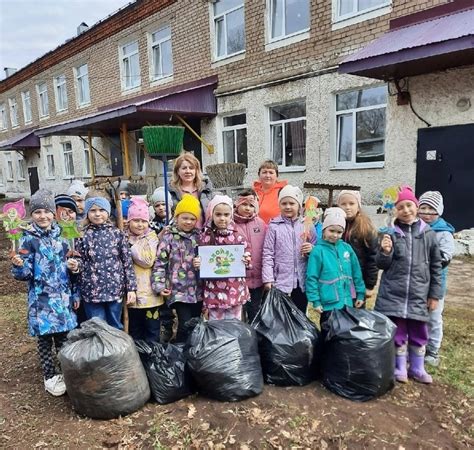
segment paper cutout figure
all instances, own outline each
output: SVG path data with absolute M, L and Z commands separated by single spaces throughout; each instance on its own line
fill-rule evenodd
M 23 221 L 26 215 L 26 209 L 24 203 L 24 199 L 17 200 L 19 201 L 6 203 L 3 207 L 1 217 L 3 221 L 3 226 L 5 229 L 7 238 L 11 240 L 12 246 L 11 252 L 16 254 L 19 241 L 22 237 L 23 231 L 28 225 L 27 222 Z
M 73 254 L 75 250 L 74 239 L 81 237 L 81 233 L 79 231 L 77 227 L 77 222 L 70 218 L 69 214 L 66 212 L 66 208 L 59 206 L 56 210 L 57 220 L 59 225 L 61 229 L 61 236 L 67 240 L 68 240 L 70 248 Z
M 314 235 L 314 225 L 319 219 L 323 213 L 322 209 L 318 207 L 319 205 L 319 198 L 312 196 L 308 196 L 304 203 L 304 208 L 303 217 L 304 215 L 303 225 L 304 229 L 303 234 L 303 241 L 308 242 L 311 236 L 312 231 Z
M 386 234 L 390 234 L 392 230 L 393 216 L 393 212 L 400 188 L 400 186 L 390 186 L 384 190 L 381 196 L 382 200 L 383 207 L 387 213 L 386 226 L 381 228 L 379 231 Z

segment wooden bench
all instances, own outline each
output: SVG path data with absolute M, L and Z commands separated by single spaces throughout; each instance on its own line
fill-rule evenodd
M 311 189 L 328 190 L 328 207 L 331 207 L 333 204 L 333 191 L 343 190 L 351 190 L 360 191 L 360 186 L 357 186 L 345 184 L 332 184 L 320 183 L 304 182 L 303 187 L 306 189 Z

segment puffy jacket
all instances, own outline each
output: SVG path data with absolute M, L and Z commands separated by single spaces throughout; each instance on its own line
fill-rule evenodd
M 271 220 L 265 237 L 262 260 L 262 283 L 272 283 L 276 287 L 282 291 L 289 294 L 299 285 L 302 291 L 305 292 L 305 286 L 307 263 L 307 257 L 301 255 L 300 249 L 303 243 L 303 236 L 304 230 L 303 219 L 299 217 L 293 220 L 279 216 Z M 316 244 L 316 237 L 313 229 L 311 233 L 309 243 Z
M 158 238 L 154 230 L 149 230 L 147 233 L 140 236 L 134 236 L 129 233 L 129 241 L 131 245 L 131 254 L 135 273 L 137 281 L 137 299 L 135 303 L 128 306 L 130 308 L 150 308 L 162 305 L 164 302 L 163 298 L 155 293 L 152 288 L 152 284 L 151 279 L 152 271 L 157 255 Z
M 171 226 L 163 235 L 157 249 L 157 258 L 153 270 L 153 288 L 156 293 L 160 293 L 163 289 L 171 289 L 171 294 L 166 300 L 167 304 L 170 305 L 176 302 L 191 303 L 196 303 L 201 300 L 201 290 L 197 272 L 193 267 L 192 261 L 195 256 L 195 250 L 198 244 L 199 233 L 196 229 L 189 233 L 178 230 L 175 226 Z
M 31 336 L 37 336 L 70 331 L 77 326 L 76 316 L 72 309 L 73 301 L 79 301 L 80 297 L 76 285 L 72 283 L 66 264 L 67 255 L 70 250 L 67 241 L 60 236 L 61 230 L 57 224 L 53 223 L 51 230 L 44 230 L 34 224 L 26 231 L 20 241 L 20 253 L 24 263 L 22 267 L 12 266 L 12 274 L 16 280 L 28 281 L 28 326 Z
M 235 213 L 234 214 L 235 228 L 245 239 L 248 245 L 247 250 L 251 255 L 251 268 L 247 269 L 246 278 L 247 285 L 251 290 L 262 286 L 262 259 L 263 247 L 267 226 L 263 220 L 259 217 L 247 218 L 242 217 Z
M 115 227 L 110 222 L 99 226 L 91 224 L 87 226 L 82 237 L 78 240 L 77 249 L 80 255 L 80 273 L 79 278 L 81 294 L 84 301 L 95 303 L 115 301 L 121 301 L 125 293 L 138 290 L 128 239 L 124 232 Z
M 430 224 L 430 228 L 435 231 L 441 254 L 442 266 L 442 282 L 443 296 L 446 296 L 447 284 L 448 266 L 454 254 L 454 237 L 453 235 L 455 231 L 454 227 L 442 218 L 438 218 L 437 220 Z
M 279 191 L 289 183 L 285 180 L 276 182 L 274 186 L 270 190 L 266 191 L 263 190 L 262 183 L 259 181 L 254 181 L 253 188 L 257 194 L 259 199 L 259 217 L 263 219 L 267 225 L 270 221 L 270 220 L 278 216 L 280 212 L 278 197 Z
M 352 248 L 357 256 L 360 266 L 366 288 L 371 290 L 376 286 L 379 270 L 376 263 L 376 257 L 378 245 L 378 241 L 377 236 L 373 236 L 368 242 L 368 245 L 362 240 L 355 237 L 351 232 L 351 222 L 348 221 L 346 229 L 343 236 L 344 241 L 351 245 Z
M 365 288 L 359 263 L 355 253 L 350 245 L 341 240 L 333 244 L 321 239 L 313 249 L 309 257 L 307 272 L 306 287 L 306 293 L 309 301 L 316 307 L 322 306 L 324 311 L 336 309 L 342 309 L 345 305 L 353 307 L 353 299 L 364 300 L 365 296 Z
M 420 220 L 408 226 L 397 221 L 390 234 L 393 244 L 392 252 L 386 256 L 379 248 L 376 258 L 377 265 L 383 272 L 375 306 L 375 310 L 387 316 L 412 319 L 427 322 L 429 318 L 427 303 L 427 298 L 442 299 L 441 276 L 441 256 L 435 233 L 424 221 Z

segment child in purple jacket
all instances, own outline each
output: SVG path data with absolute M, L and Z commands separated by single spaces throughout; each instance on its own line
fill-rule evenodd
M 290 295 L 294 303 L 302 312 L 306 313 L 308 301 L 305 292 L 306 271 L 308 256 L 316 242 L 315 231 L 311 231 L 306 243 L 305 238 L 303 220 L 300 214 L 303 198 L 302 191 L 297 187 L 287 185 L 279 192 L 279 204 L 281 215 L 271 220 L 265 237 L 262 262 L 262 280 L 264 284 L 264 289 L 268 290 L 273 286 Z
M 235 228 L 245 239 L 248 245 L 248 250 L 252 257 L 252 264 L 247 270 L 246 282 L 250 292 L 250 300 L 244 305 L 248 323 L 252 322 L 260 307 L 263 294 L 262 269 L 262 257 L 263 247 L 267 226 L 265 222 L 258 216 L 258 200 L 257 195 L 253 189 L 247 189 L 240 192 L 234 206 L 234 216 Z

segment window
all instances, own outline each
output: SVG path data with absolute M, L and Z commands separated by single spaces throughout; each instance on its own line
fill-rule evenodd
M 270 108 L 270 125 L 271 147 L 271 157 L 277 164 L 283 168 L 304 168 L 306 164 L 306 108 L 304 100 L 297 102 L 275 106 Z
M 30 91 L 25 91 L 21 93 L 22 98 L 23 108 L 23 112 L 25 123 L 26 124 L 31 122 L 32 120 L 31 106 Z
M 7 165 L 7 180 L 9 181 L 13 181 L 14 174 L 13 167 L 12 157 L 10 152 L 6 153 L 5 152 L 5 157 Z
M 336 165 L 342 167 L 366 164 L 379 166 L 383 165 L 384 157 L 385 127 L 385 118 L 387 95 L 387 86 L 376 87 L 341 93 L 336 95 Z
M 81 106 L 89 104 L 90 102 L 89 82 L 88 75 L 88 68 L 87 64 L 85 64 L 80 66 L 75 69 L 76 80 L 77 100 L 78 105 Z
M 390 5 L 391 1 L 389 0 L 337 0 L 337 6 L 336 19 L 342 19 L 347 18 L 358 14 L 366 12 L 385 6 Z
M 137 169 L 139 174 L 145 174 L 146 172 L 146 163 L 144 146 L 142 145 L 138 145 L 137 148 L 136 155 Z
M 224 162 L 228 163 L 232 163 L 236 162 L 245 164 L 247 166 L 248 162 L 247 155 L 247 135 L 246 114 L 239 114 L 237 115 L 227 116 L 223 118 L 223 144 Z
M 57 112 L 67 110 L 68 106 L 68 102 L 66 86 L 66 79 L 65 75 L 60 75 L 54 79 L 55 88 L 56 108 Z
M 4 104 L 0 104 L 0 130 L 6 130 L 7 128 L 7 114 L 5 104 L 3 103 Z
M 47 117 L 49 114 L 49 105 L 48 98 L 47 87 L 46 83 L 41 83 L 37 85 L 38 105 L 39 113 L 40 117 Z
M 140 86 L 141 82 L 139 60 L 138 46 L 138 42 L 134 42 L 125 45 L 121 47 L 121 65 L 122 87 L 123 90 L 134 88 Z
M 152 61 L 151 68 L 151 79 L 154 80 L 170 76 L 173 74 L 172 44 L 171 39 L 171 31 L 170 27 L 166 27 L 151 34 L 151 57 Z
M 53 149 L 52 145 L 44 145 L 44 151 L 46 155 L 46 168 L 47 178 L 55 178 L 55 165 Z
M 94 154 L 91 155 L 91 152 L 89 148 L 88 138 L 86 136 L 82 142 L 83 144 L 84 165 L 84 177 L 90 177 L 91 175 L 91 156 L 94 157 Z
M 75 172 L 74 170 L 73 155 L 72 147 L 70 142 L 62 143 L 63 149 L 64 173 L 65 178 L 66 177 L 70 177 L 74 176 Z
M 270 6 L 270 39 L 271 41 L 285 38 L 309 30 L 310 24 L 310 9 L 309 0 L 269 0 Z
M 17 157 L 18 165 L 18 179 L 21 180 L 25 180 L 26 178 L 26 164 L 23 156 L 22 155 L 18 155 Z
M 18 107 L 17 103 L 16 98 L 13 97 L 8 100 L 9 104 L 10 114 L 10 119 L 12 127 L 17 127 L 18 125 Z
M 216 59 L 224 58 L 245 51 L 245 31 L 244 4 L 243 0 L 219 0 L 213 4 L 215 43 L 215 51 Z
M 4 180 L 3 171 L 2 167 L 0 167 L 0 186 L 3 186 L 4 184 Z

